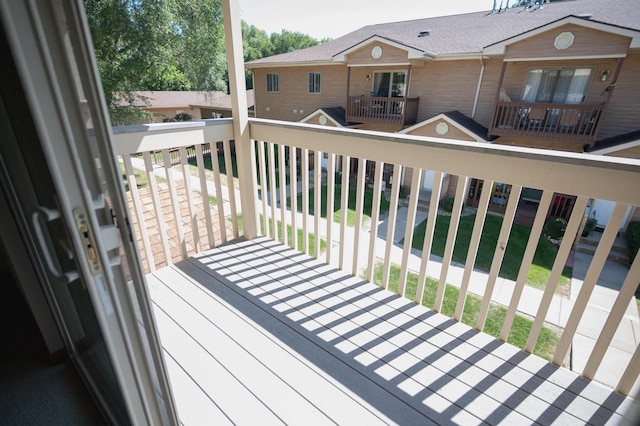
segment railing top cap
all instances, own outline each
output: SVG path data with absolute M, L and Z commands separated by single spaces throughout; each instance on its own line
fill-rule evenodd
M 156 123 L 121 126 L 114 126 L 112 129 L 113 134 L 120 134 L 144 132 L 158 132 L 180 130 L 213 126 L 228 125 L 232 124 L 232 118 L 220 118 L 216 119 L 209 119 L 180 122 Z
M 272 127 L 287 128 L 293 130 L 329 134 L 342 138 L 362 138 L 386 142 L 398 145 L 428 147 L 455 152 L 473 152 L 500 156 L 506 160 L 510 158 L 527 158 L 542 161 L 548 161 L 560 164 L 571 164 L 590 167 L 599 167 L 607 169 L 627 170 L 636 173 L 640 173 L 640 160 L 628 158 L 603 156 L 585 153 L 578 153 L 563 151 L 556 151 L 545 149 L 493 144 L 492 143 L 472 142 L 440 138 L 355 129 L 328 127 L 304 123 L 297 123 L 255 118 L 249 118 L 250 123 Z

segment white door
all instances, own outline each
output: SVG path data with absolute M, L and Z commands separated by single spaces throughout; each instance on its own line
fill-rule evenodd
M 605 227 L 608 222 L 616 203 L 610 201 L 602 200 L 594 200 L 591 209 L 591 217 L 595 217 L 597 221 L 599 227 Z M 628 220 L 631 213 L 632 208 L 629 207 L 621 224 L 621 228 L 624 227 Z
M 0 38 L 3 61 L 0 83 L 0 124 L 3 137 L 0 147 L 0 187 L 6 198 L 70 356 L 108 420 L 114 424 L 177 424 L 177 419 L 142 271 L 129 226 L 130 222 L 119 179 L 119 172 L 110 143 L 110 132 L 81 2 L 0 0 Z

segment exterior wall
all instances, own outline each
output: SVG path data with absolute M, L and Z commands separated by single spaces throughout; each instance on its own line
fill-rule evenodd
M 640 97 L 640 53 L 634 52 L 628 55 L 624 62 L 619 78 L 604 116 L 604 120 L 600 129 L 598 138 L 602 139 L 626 133 L 640 129 L 640 109 L 637 104 Z M 608 81 L 610 82 L 616 68 L 611 68 L 611 76 Z
M 311 117 L 308 120 L 304 121 L 308 124 L 322 125 L 326 127 L 338 127 L 331 119 L 324 114 L 320 113 L 316 113 Z M 320 123 L 319 120 L 322 116 L 326 117 L 327 119 L 326 123 L 324 124 Z
M 482 81 L 479 93 L 477 106 L 474 118 L 480 124 L 488 128 L 490 124 L 493 113 L 496 97 L 499 92 L 499 80 L 503 62 L 501 59 L 491 59 L 487 60 L 484 60 L 485 67 Z
M 198 108 L 194 109 L 187 107 L 183 108 L 144 108 L 148 111 L 153 114 L 154 118 L 151 122 L 157 123 L 162 122 L 164 118 L 170 118 L 174 117 L 177 113 L 187 113 L 192 116 L 194 120 L 202 118 L 200 112 Z M 145 121 L 146 123 L 150 121 Z
M 442 119 L 440 119 L 433 122 L 426 124 L 407 133 L 408 135 L 423 136 L 452 139 L 475 142 L 476 140 L 458 128 Z M 436 132 L 436 126 L 440 123 L 446 123 L 449 128 L 448 132 L 444 135 L 441 135 Z
M 568 24 L 508 46 L 505 53 L 505 59 L 530 58 L 534 57 L 545 58 L 561 58 L 565 57 L 625 54 L 630 44 L 630 38 L 591 29 L 572 24 Z M 559 50 L 554 47 L 555 37 L 564 32 L 571 32 L 575 37 L 573 44 L 565 50 Z
M 470 117 L 472 111 L 481 65 L 479 61 L 465 60 L 467 61 L 437 61 L 425 63 L 422 67 L 413 67 L 409 91 L 409 97 L 420 97 L 417 121 L 419 122 L 443 112 L 457 110 Z
M 611 83 L 613 75 L 617 65 L 617 60 L 613 59 L 595 59 L 593 60 L 555 61 L 541 61 L 513 62 L 507 63 L 502 87 L 511 100 L 515 102 L 521 101 L 523 95 L 525 80 L 530 69 L 545 68 L 572 68 L 576 67 L 589 68 L 593 69 L 591 81 L 586 96 L 584 103 L 589 104 L 601 104 L 605 102 L 605 97 L 601 95 L 605 88 Z M 606 82 L 602 82 L 599 77 L 602 71 L 609 70 L 610 75 Z
M 374 72 L 387 72 L 400 71 L 409 72 L 409 66 L 392 66 L 381 64 L 380 66 L 352 67 L 350 71 L 349 82 L 349 96 L 370 96 L 370 95 L 374 88 Z M 411 86 L 408 93 L 408 97 L 414 97 Z M 369 76 L 369 80 L 367 80 L 367 76 Z M 413 68 L 411 72 L 413 73 Z
M 379 42 L 373 42 L 353 52 L 348 55 L 348 65 L 364 65 L 373 64 L 380 65 L 389 64 L 408 63 L 409 61 L 407 51 Z M 374 59 L 371 54 L 372 50 L 375 46 L 379 46 L 382 50 L 382 54 L 380 58 Z
M 313 67 L 309 66 L 295 67 L 265 68 L 254 69 L 254 91 L 256 102 L 255 117 L 274 119 L 297 122 L 318 108 L 340 106 L 346 109 L 347 66 L 343 64 Z M 308 72 L 321 72 L 321 93 L 308 93 Z M 266 91 L 266 73 L 277 73 L 279 81 L 279 92 L 271 93 Z

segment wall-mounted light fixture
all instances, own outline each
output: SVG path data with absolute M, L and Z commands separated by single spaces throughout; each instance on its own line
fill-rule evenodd
M 610 71 L 608 70 L 603 70 L 600 77 L 603 82 L 607 80 L 610 73 Z
M 370 78 L 370 74 L 367 74 L 365 78 L 365 81 L 368 82 L 369 82 L 371 77 Z

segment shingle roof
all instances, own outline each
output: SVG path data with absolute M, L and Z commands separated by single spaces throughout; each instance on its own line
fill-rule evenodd
M 177 108 L 191 106 L 225 108 L 231 108 L 231 96 L 221 91 L 135 91 L 136 99 L 134 106 L 152 108 Z M 247 101 L 249 108 L 254 104 L 254 97 L 253 90 L 247 90 Z
M 495 140 L 498 136 L 490 136 L 487 128 L 483 126 L 473 119 L 469 117 L 458 111 L 450 111 L 442 113 L 452 120 L 456 122 L 460 125 L 464 127 L 479 137 L 487 141 L 491 141 Z
M 479 53 L 488 46 L 569 16 L 591 15 L 591 20 L 634 30 L 640 31 L 640 3 L 636 0 L 567 0 L 546 4 L 541 9 L 524 11 L 523 7 L 513 8 L 499 13 L 481 12 L 371 25 L 364 27 L 324 44 L 292 52 L 259 59 L 248 63 L 248 67 L 271 64 L 291 64 L 303 62 L 330 62 L 334 56 L 373 36 L 380 36 L 433 55 L 459 55 Z M 419 32 L 427 30 L 431 31 L 428 36 L 418 37 Z
M 604 139 L 598 141 L 591 147 L 586 152 L 597 152 L 602 150 L 624 145 L 624 144 L 640 140 L 640 130 L 636 130 L 631 132 Z

